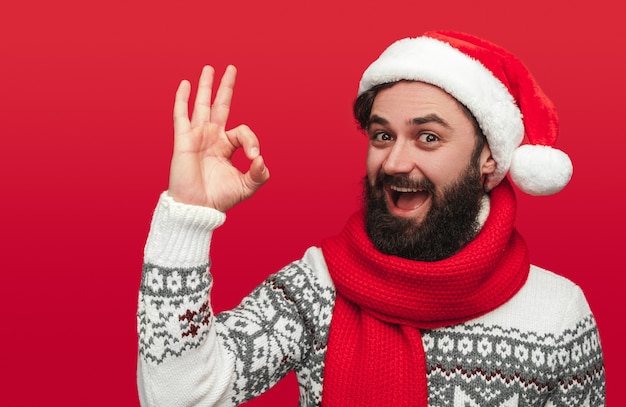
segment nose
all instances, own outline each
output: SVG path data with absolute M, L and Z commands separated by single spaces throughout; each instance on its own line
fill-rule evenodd
M 382 165 L 382 168 L 385 173 L 389 175 L 400 174 L 407 174 L 411 172 L 415 166 L 414 156 L 412 158 L 410 146 L 406 143 L 398 140 L 394 144 L 389 150 L 389 152 Z

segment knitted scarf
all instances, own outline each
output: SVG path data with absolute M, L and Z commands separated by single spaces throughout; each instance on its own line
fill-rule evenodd
M 525 242 L 514 228 L 516 201 L 514 191 L 505 179 L 491 194 L 491 207 L 489 215 L 479 234 L 459 252 L 451 257 L 437 262 L 419 262 L 381 254 L 374 248 L 365 231 L 363 210 L 352 216 L 340 234 L 323 242 L 322 250 L 337 293 L 330 329 L 324 372 L 322 403 L 324 407 L 349 406 L 428 406 L 427 370 L 420 329 L 429 329 L 453 325 L 470 320 L 491 311 L 509 300 L 525 283 L 530 266 Z

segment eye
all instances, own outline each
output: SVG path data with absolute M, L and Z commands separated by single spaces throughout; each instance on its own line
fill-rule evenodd
M 370 135 L 370 139 L 371 141 L 380 143 L 389 141 L 393 140 L 393 137 L 389 134 L 385 132 L 380 131 L 374 133 Z
M 424 143 L 431 144 L 436 142 L 440 140 L 439 136 L 433 133 L 423 133 L 419 135 L 418 140 Z

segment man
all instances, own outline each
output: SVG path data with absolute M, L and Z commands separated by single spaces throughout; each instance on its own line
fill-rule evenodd
M 138 316 L 140 347 L 138 382 L 143 405 L 237 405 L 262 393 L 293 369 L 298 376 L 301 406 L 603 406 L 605 397 L 603 360 L 595 322 L 581 290 L 570 281 L 530 264 L 525 243 L 515 229 L 515 194 L 506 174 L 521 190 L 536 195 L 556 193 L 568 183 L 573 169 L 566 154 L 553 148 L 558 127 L 555 109 L 522 64 L 507 51 L 481 39 L 464 34 L 434 32 L 393 43 L 364 73 L 354 107 L 355 117 L 369 138 L 363 210 L 352 216 L 341 233 L 306 251 L 304 257 L 271 276 L 234 310 L 214 316 L 208 299 L 211 282 L 207 257 L 212 231 L 225 221 L 224 212 L 249 197 L 270 178 L 254 133 L 246 126 L 225 130 L 235 79 L 235 68 L 228 67 L 210 107 L 213 69 L 203 68 L 191 121 L 187 118 L 190 84 L 184 80 L 177 91 L 174 112 L 175 142 L 169 184 L 156 209 L 146 247 Z M 252 162 L 244 174 L 232 166 L 229 159 L 239 147 Z

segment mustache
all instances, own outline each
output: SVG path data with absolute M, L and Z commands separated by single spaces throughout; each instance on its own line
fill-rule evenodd
M 375 179 L 374 186 L 381 189 L 385 185 L 392 185 L 396 187 L 422 189 L 434 193 L 435 191 L 435 186 L 432 181 L 425 177 L 421 179 L 411 179 L 407 174 L 394 175 L 390 175 L 380 172 Z

